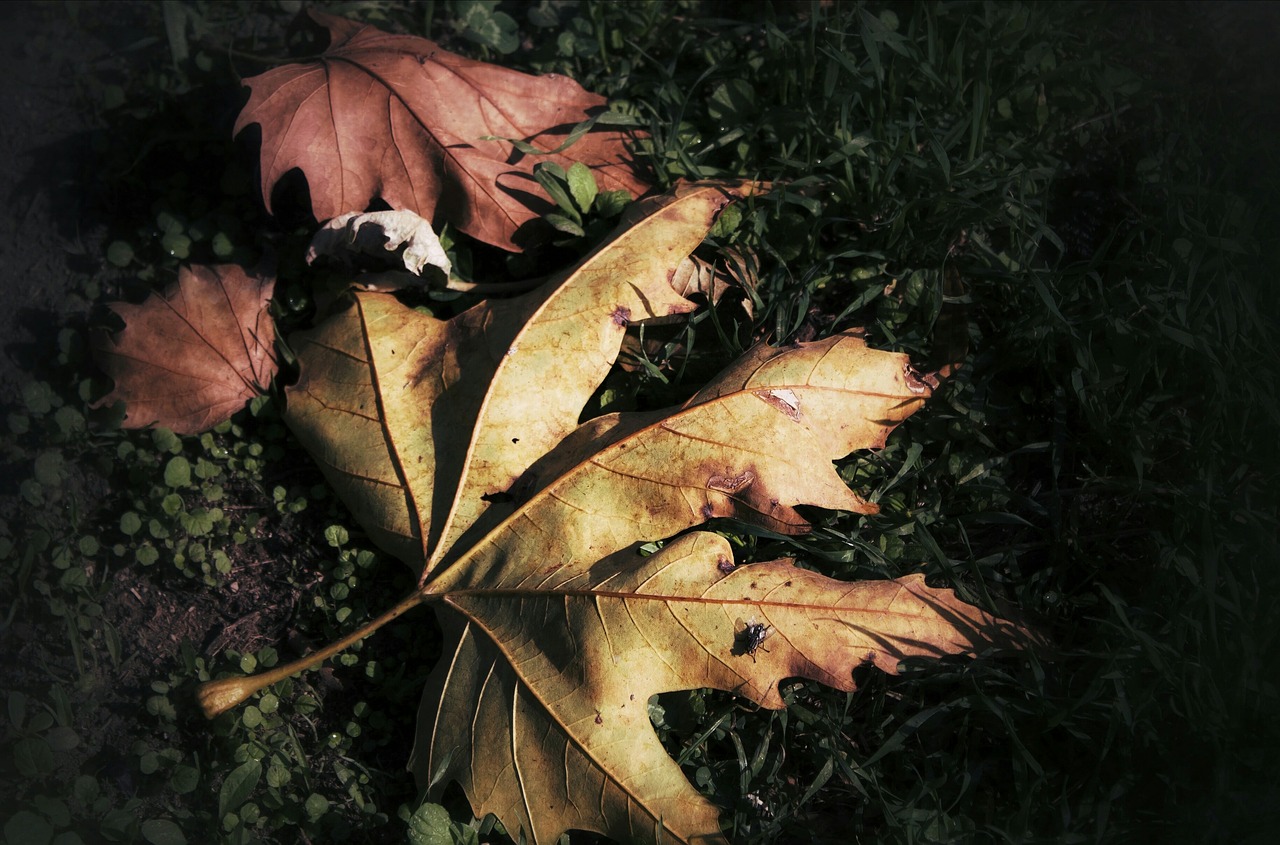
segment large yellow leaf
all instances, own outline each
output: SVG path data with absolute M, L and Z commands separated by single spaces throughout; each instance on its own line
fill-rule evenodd
M 853 667 L 868 661 L 891 673 L 903 657 L 969 652 L 990 641 L 1010 642 L 1011 627 L 914 578 L 849 585 L 779 562 L 735 568 L 728 544 L 716 535 L 689 534 L 645 560 L 634 551 L 641 541 L 667 537 L 714 517 L 733 517 L 792 534 L 808 530 L 795 504 L 869 512 L 876 510 L 844 486 L 831 461 L 858 448 L 882 446 L 889 431 L 922 404 L 930 390 L 911 370 L 905 356 L 870 350 L 855 333 L 783 348 L 757 347 L 675 412 L 608 416 L 586 423 L 530 470 L 549 478 L 514 515 L 479 540 L 424 588 L 438 603 L 452 656 L 437 668 L 424 699 L 413 766 L 420 782 L 461 781 L 478 814 L 491 812 L 535 842 L 554 842 L 564 829 L 585 828 L 641 842 L 718 842 L 718 814 L 685 780 L 647 723 L 647 699 L 654 693 L 710 686 L 735 691 L 769 708 L 782 706 L 776 684 L 795 675 L 851 690 Z M 734 621 L 747 620 L 766 639 L 758 650 L 746 647 Z
M 377 541 L 423 570 L 418 589 L 380 619 L 314 656 L 255 678 L 215 682 L 200 692 L 207 713 L 221 712 L 261 687 L 323 659 L 420 603 L 435 605 L 446 635 L 445 652 L 423 699 L 412 769 L 434 795 L 450 781 L 460 782 L 477 814 L 495 813 L 513 836 L 546 845 L 569 829 L 586 829 L 638 843 L 722 843 L 716 808 L 699 795 L 664 751 L 648 721 L 648 699 L 656 693 L 704 687 L 727 689 L 769 709 L 783 706 L 777 685 L 797 676 L 849 691 L 860 663 L 894 673 L 902 658 L 976 652 L 988 644 L 1015 645 L 1025 632 L 911 576 L 892 581 L 845 584 L 781 561 L 737 567 L 725 539 L 689 530 L 713 518 L 732 518 L 787 534 L 806 532 L 799 505 L 868 513 L 877 509 L 844 485 L 832 462 L 859 449 L 880 448 L 893 428 L 928 400 L 931 380 L 917 375 L 904 355 L 870 349 L 855 331 L 786 347 L 755 346 L 680 408 L 575 421 L 616 357 L 627 322 L 688 309 L 667 282 L 706 233 L 729 192 L 721 186 L 697 186 L 651 204 L 581 265 L 527 297 L 478 306 L 447 322 L 416 313 L 386 294 L 355 293 L 346 309 L 296 343 L 303 376 L 289 395 L 288 418 Z M 665 544 L 648 558 L 638 551 L 649 540 Z
M 803 504 L 862 512 L 876 510 L 846 487 L 831 462 L 857 449 L 882 446 L 889 430 L 923 403 L 930 389 L 912 376 L 906 356 L 867 349 L 859 335 L 843 334 L 818 342 L 782 348 L 760 346 L 723 373 L 687 405 L 673 413 L 610 415 L 586 423 L 529 471 L 536 492 L 504 525 L 478 540 L 429 587 L 434 592 L 476 587 L 520 589 L 565 566 L 588 565 L 633 543 L 664 538 L 715 517 L 734 517 L 786 533 L 803 533 L 809 527 L 793 506 Z

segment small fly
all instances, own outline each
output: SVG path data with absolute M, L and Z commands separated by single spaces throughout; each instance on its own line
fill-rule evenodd
M 771 627 L 757 622 L 748 622 L 738 619 L 735 626 L 735 632 L 734 645 L 732 651 L 734 655 L 748 655 L 755 662 L 755 654 L 757 650 L 770 651 L 762 645 L 771 632 Z

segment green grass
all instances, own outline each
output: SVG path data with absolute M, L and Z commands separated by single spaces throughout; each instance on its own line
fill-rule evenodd
M 386 28 L 437 35 L 452 49 L 529 70 L 567 73 L 610 97 L 650 135 L 638 150 L 663 186 L 683 177 L 754 177 L 780 186 L 715 233 L 760 265 L 752 318 L 727 306 L 691 322 L 650 367 L 612 377 L 609 395 L 641 406 L 673 401 L 697 388 L 697 379 L 760 336 L 778 342 L 864 325 L 874 345 L 929 356 L 940 316 L 962 310 L 969 320 L 966 364 L 880 453 L 851 456 L 840 471 L 881 505 L 879 516 L 816 513 L 814 534 L 796 540 L 729 532 L 747 559 L 785 555 L 842 578 L 875 578 L 922 570 L 981 606 L 1017 610 L 1052 643 L 1042 654 L 913 664 L 895 678 L 867 671 L 852 695 L 800 682 L 788 686 L 786 712 L 750 712 L 720 693 L 664 696 L 654 723 L 692 781 L 723 806 L 733 842 L 1265 842 L 1276 823 L 1277 683 L 1277 407 L 1276 160 L 1264 80 L 1251 78 L 1248 49 L 1232 47 L 1229 13 L 1200 8 L 987 4 L 927 6 L 653 3 L 515 6 L 505 19 L 481 3 L 325 3 Z M 8 842 L 404 842 L 409 826 L 502 841 L 455 796 L 444 815 L 419 803 L 403 767 L 422 680 L 435 657 L 429 618 L 403 620 L 323 670 L 285 683 L 207 726 L 189 700 L 195 683 L 224 672 L 247 672 L 356 628 L 409 586 L 406 571 L 374 550 L 285 433 L 269 399 L 204 438 L 120 432 L 85 402 L 96 394 L 79 327 L 66 329 L 9 419 L 4 459 L 21 476 L 0 543 L 0 642 L 15 642 L 0 763 L 14 805 L 3 829 Z M 261 71 L 260 56 L 285 57 L 285 13 L 272 7 L 183 4 L 182 40 L 169 33 L 158 5 L 139 12 L 138 28 L 159 40 L 137 49 L 123 78 L 86 79 L 86 108 L 100 109 L 104 199 L 113 227 L 101 287 L 130 295 L 172 278 L 178 260 L 251 260 L 269 247 L 281 254 L 280 318 L 287 324 L 310 313 L 299 249 L 309 232 L 302 216 L 267 219 L 252 193 L 252 153 L 227 140 L 238 105 L 234 75 Z M 132 582 L 147 601 L 212 608 L 197 642 L 146 641 L 161 653 L 137 656 L 122 592 Z M 591 217 L 561 248 L 511 262 L 459 237 L 455 262 L 491 276 L 550 269 L 591 245 Z M 269 605 L 259 638 L 213 645 L 210 632 Z

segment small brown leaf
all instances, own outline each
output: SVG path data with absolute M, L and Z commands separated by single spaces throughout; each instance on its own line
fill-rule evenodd
M 274 324 L 267 310 L 275 283 L 274 274 L 247 270 L 237 265 L 198 266 L 180 268 L 178 281 L 161 292 L 151 294 L 142 304 L 114 303 L 111 307 L 127 324 L 116 336 L 105 330 L 95 330 L 90 342 L 102 370 L 114 380 L 116 389 L 95 403 L 96 407 L 123 400 L 126 404 L 125 428 L 163 426 L 183 435 L 204 431 L 229 418 L 250 399 L 264 391 L 278 368 L 272 353 L 275 336 Z
M 948 265 L 944 273 L 942 293 L 944 300 L 933 329 L 933 352 L 924 366 L 925 371 L 945 379 L 955 374 L 963 365 L 969 350 L 969 299 L 965 283 L 954 265 Z
M 731 301 L 748 319 L 754 316 L 752 294 L 758 282 L 758 269 L 755 254 L 735 247 L 724 247 L 712 261 L 695 254 L 682 261 L 671 280 L 672 288 L 682 296 L 693 301 L 705 300 L 712 307 Z M 679 314 L 645 321 L 642 329 L 631 327 L 623 341 L 622 354 L 618 361 L 619 368 L 627 373 L 646 370 L 656 360 L 662 359 L 662 369 L 672 368 L 673 362 L 688 353 L 681 339 L 688 321 Z
M 369 26 L 312 11 L 310 17 L 330 30 L 331 45 L 317 61 L 276 68 L 244 81 L 253 91 L 235 126 L 236 134 L 254 122 L 262 127 L 261 172 L 263 198 L 271 210 L 270 190 L 289 169 L 301 168 L 307 178 L 313 211 L 318 221 L 365 208 L 379 196 L 394 208 L 411 210 L 432 221 L 438 213 L 466 234 L 508 250 L 517 251 L 516 231 L 553 207 L 533 176 L 533 164 L 544 160 L 568 168 L 576 160 L 592 168 L 602 189 L 641 193 L 649 186 L 634 173 L 622 133 L 610 130 L 588 132 L 562 154 L 526 156 L 509 141 L 518 139 L 548 152 L 561 146 L 571 128 L 605 106 L 606 100 L 561 75 L 534 76 L 457 56 L 420 37 L 388 34 Z
M 713 262 L 696 255 L 691 256 L 682 263 L 672 281 L 672 286 L 678 293 L 688 298 L 700 294 L 712 305 L 718 304 L 726 294 L 736 289 L 745 292 L 753 291 L 757 282 L 755 257 L 751 252 L 735 248 L 729 248 Z M 742 306 L 748 317 L 752 315 L 751 300 L 747 298 Z

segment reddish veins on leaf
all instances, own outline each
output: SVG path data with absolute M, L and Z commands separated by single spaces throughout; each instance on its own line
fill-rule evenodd
M 602 189 L 643 193 L 649 185 L 635 174 L 623 132 L 604 129 L 591 130 L 561 154 L 525 155 L 510 142 L 516 139 L 548 152 L 561 146 L 572 127 L 604 109 L 607 101 L 564 75 L 535 76 L 458 56 L 421 37 L 394 34 L 311 10 L 310 17 L 330 31 L 331 44 L 315 62 L 282 66 L 244 81 L 253 91 L 236 124 L 236 134 L 253 123 L 262 126 L 261 183 L 264 200 L 271 211 L 271 189 L 290 169 L 299 168 L 306 174 L 314 216 L 322 221 L 347 212 L 363 212 L 375 197 L 437 223 L 446 221 L 477 239 L 516 252 L 527 235 L 522 230 L 554 206 L 532 176 L 534 165 L 545 160 L 567 168 L 576 160 L 591 168 Z
M 127 325 L 116 337 L 104 330 L 94 331 L 90 342 L 102 369 L 115 380 L 115 389 L 96 403 L 99 407 L 123 399 L 128 411 L 123 425 L 133 428 L 161 425 L 181 434 L 200 433 L 231 417 L 251 399 L 265 391 L 276 372 L 274 323 L 267 310 L 276 280 L 264 271 L 248 271 L 236 265 L 183 267 L 176 282 L 158 295 L 154 294 L 140 304 L 116 303 L 111 306 Z

